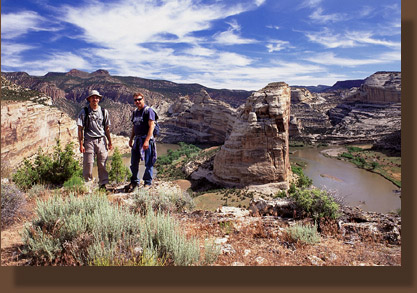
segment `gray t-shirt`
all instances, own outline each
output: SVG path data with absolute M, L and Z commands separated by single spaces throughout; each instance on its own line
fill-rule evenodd
M 108 112 L 105 108 L 104 111 L 104 118 L 102 112 L 100 105 L 96 110 L 92 110 L 90 106 L 88 106 L 89 120 L 88 118 L 89 124 L 86 131 L 86 126 L 84 125 L 85 119 L 85 112 L 84 107 L 79 113 L 77 121 L 77 125 L 84 127 L 84 137 L 93 138 L 99 138 L 105 136 L 105 127 L 109 126 L 111 125 Z M 103 125 L 103 118 L 104 120 L 104 128 Z

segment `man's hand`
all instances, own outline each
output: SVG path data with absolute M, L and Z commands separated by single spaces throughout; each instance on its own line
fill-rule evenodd
M 149 147 L 149 141 L 147 140 L 145 140 L 143 144 L 143 150 L 147 150 Z
M 133 145 L 133 140 L 131 137 L 129 141 L 129 145 L 132 149 Z
M 80 148 L 80 153 L 85 153 L 85 149 L 83 145 L 81 143 Z
M 111 142 L 109 142 L 108 145 L 109 150 L 112 150 L 113 148 L 113 146 Z

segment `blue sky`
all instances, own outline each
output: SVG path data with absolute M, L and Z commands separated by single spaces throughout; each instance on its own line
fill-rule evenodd
M 401 0 L 241 0 L 100 0 L 77 1 L 73 0 L 1 0 L 1 71 L 24 71 L 34 75 L 43 75 L 49 72 L 66 72 L 74 68 L 89 72 L 106 68 L 112 75 L 133 76 L 154 79 L 163 79 L 181 83 L 197 83 L 214 88 L 257 90 L 271 82 L 282 81 L 292 85 L 333 85 L 337 80 L 362 79 L 378 71 L 401 71 Z

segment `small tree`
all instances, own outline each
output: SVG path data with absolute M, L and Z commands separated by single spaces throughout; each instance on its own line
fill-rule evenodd
M 111 165 L 111 169 L 109 173 L 109 177 L 110 181 L 115 181 L 116 183 L 120 183 L 125 181 L 126 179 L 130 174 L 128 167 L 124 166 L 122 159 L 122 157 L 117 147 L 116 147 L 113 155 Z

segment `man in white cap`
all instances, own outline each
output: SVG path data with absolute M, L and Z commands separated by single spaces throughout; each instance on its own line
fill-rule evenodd
M 100 189 L 106 189 L 106 184 L 109 184 L 108 173 L 106 169 L 106 165 L 108 154 L 108 149 L 111 150 L 113 148 L 109 129 L 110 123 L 108 111 L 101 108 L 98 104 L 102 97 L 97 90 L 91 90 L 87 98 L 89 105 L 80 111 L 77 122 L 78 128 L 78 138 L 80 146 L 80 152 L 83 153 L 83 176 L 86 181 L 91 181 L 94 161 L 94 156 L 97 155 L 97 163 Z

